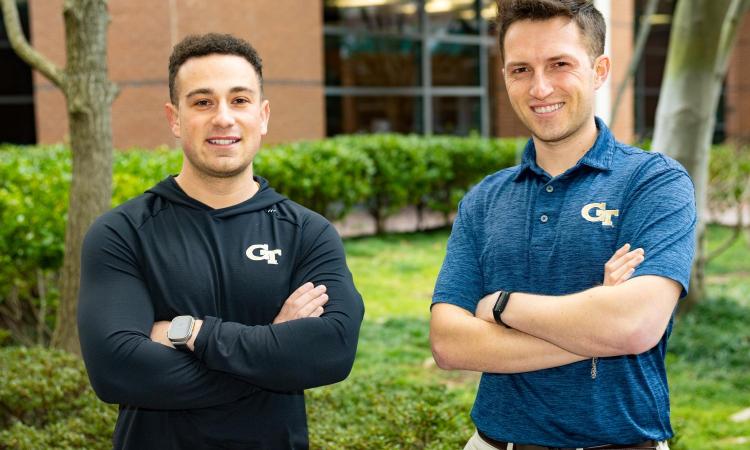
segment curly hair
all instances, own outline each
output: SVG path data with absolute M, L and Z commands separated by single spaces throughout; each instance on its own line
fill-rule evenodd
M 592 0 L 497 0 L 498 10 L 497 22 L 498 26 L 498 36 L 502 58 L 504 59 L 504 39 L 508 29 L 513 23 L 523 20 L 532 20 L 537 21 L 546 20 L 558 17 L 568 17 L 577 24 L 588 44 L 588 52 L 592 60 L 604 53 L 606 30 L 606 24 L 602 15 L 595 7 Z
M 190 58 L 212 55 L 213 54 L 234 55 L 242 57 L 252 65 L 258 77 L 261 93 L 263 88 L 262 61 L 256 50 L 246 41 L 228 34 L 210 33 L 202 35 L 189 35 L 175 45 L 169 60 L 169 93 L 172 104 L 177 105 L 177 95 L 175 83 L 177 73 L 182 65 Z

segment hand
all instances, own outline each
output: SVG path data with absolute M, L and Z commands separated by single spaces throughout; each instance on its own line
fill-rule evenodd
M 634 272 L 636 267 L 645 259 L 644 251 L 641 247 L 629 252 L 630 244 L 626 244 L 616 251 L 607 263 L 605 263 L 605 270 L 603 286 L 616 286 L 628 280 Z
M 276 324 L 302 318 L 313 317 L 318 317 L 324 313 L 323 305 L 328 301 L 328 297 L 325 285 L 314 286 L 310 281 L 301 286 L 286 299 L 278 315 L 274 318 L 273 323 Z
M 150 337 L 152 341 L 156 342 L 169 347 L 174 348 L 174 347 L 167 337 L 167 334 L 171 321 L 158 321 L 153 324 Z
M 477 306 L 475 313 L 475 317 L 479 318 L 492 323 L 496 323 L 494 318 L 493 311 L 494 306 L 498 299 L 500 290 L 487 295 L 480 300 Z

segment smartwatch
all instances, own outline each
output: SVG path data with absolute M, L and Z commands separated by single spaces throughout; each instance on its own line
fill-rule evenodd
M 510 296 L 513 292 L 505 291 L 500 291 L 498 298 L 493 308 L 493 316 L 496 322 L 497 323 L 502 325 L 508 328 L 512 328 L 502 321 L 501 315 L 507 306 Z
M 166 336 L 176 349 L 183 351 L 189 351 L 187 343 L 192 337 L 195 320 L 192 316 L 186 315 L 174 317 L 171 322 Z

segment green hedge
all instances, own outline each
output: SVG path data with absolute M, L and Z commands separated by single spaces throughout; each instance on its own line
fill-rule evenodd
M 428 207 L 447 213 L 454 209 L 458 199 L 473 184 L 489 173 L 513 164 L 522 140 L 423 136 L 383 135 L 338 137 L 324 140 L 292 143 L 263 149 L 257 157 L 255 172 L 268 179 L 278 191 L 333 220 L 341 218 L 358 205 L 365 206 L 381 224 L 386 217 L 406 206 Z M 57 284 L 64 251 L 64 235 L 71 171 L 70 152 L 62 146 L 21 147 L 0 145 L 0 320 L 0 338 L 10 329 L 18 344 L 44 344 L 53 326 L 58 296 Z M 133 149 L 116 153 L 113 177 L 113 206 L 138 195 L 168 175 L 179 173 L 182 157 L 179 151 L 161 148 L 154 150 Z
M 0 450 L 75 449 L 108 449 L 112 447 L 111 438 L 117 413 L 117 406 L 105 404 L 98 400 L 91 389 L 82 363 L 79 358 L 61 351 L 34 347 L 0 347 L 0 446 Z
M 401 380 L 397 372 L 384 371 L 379 373 L 367 372 L 337 385 L 311 390 L 307 393 L 311 448 L 382 449 L 457 449 L 471 429 L 466 402 L 460 400 L 459 394 L 436 382 Z M 111 449 L 111 439 L 117 415 L 117 407 L 100 402 L 90 387 L 82 362 L 76 357 L 61 351 L 35 347 L 0 347 L 0 432 L 0 450 L 75 449 Z

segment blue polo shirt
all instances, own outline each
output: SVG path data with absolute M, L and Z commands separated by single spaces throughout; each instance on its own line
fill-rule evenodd
M 693 185 L 686 171 L 676 162 L 660 153 L 651 153 L 617 142 L 602 121 L 597 118 L 598 139 L 577 164 L 562 174 L 553 178 L 537 165 L 533 141 L 528 141 L 521 164 L 488 176 L 462 199 L 448 244 L 447 253 L 436 284 L 432 303 L 451 303 L 474 313 L 479 300 L 486 294 L 500 290 L 562 296 L 602 284 L 605 262 L 625 243 L 644 248 L 646 257 L 633 276 L 658 275 L 680 282 L 686 295 L 694 250 L 696 217 Z M 557 447 L 576 447 L 638 442 L 648 439 L 665 440 L 673 435 L 669 415 L 669 395 L 664 361 L 672 320 L 657 347 L 639 355 L 599 358 L 596 378 L 591 378 L 591 360 L 548 369 L 517 374 L 483 373 L 471 416 L 478 429 L 497 440 Z

